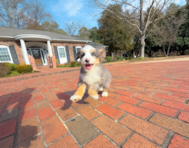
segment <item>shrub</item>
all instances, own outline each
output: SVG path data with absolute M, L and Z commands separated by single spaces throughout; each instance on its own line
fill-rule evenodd
M 81 67 L 81 62 L 77 62 L 77 66 L 80 67 Z
M 72 63 L 71 61 L 71 67 L 76 67 L 77 66 L 77 62 L 73 61 Z
M 105 58 L 106 62 L 111 62 L 112 61 L 112 57 L 110 56 L 106 56 Z
M 125 57 L 125 60 L 130 60 L 134 57 Z
M 18 71 L 20 73 L 28 73 L 33 71 L 31 70 L 33 70 L 31 65 L 16 65 L 15 67 L 17 72 Z
M 10 63 L 5 63 L 5 65 L 9 67 L 11 70 L 11 71 L 15 70 L 15 66 L 17 65 Z
M 0 63 L 0 77 L 4 76 L 10 73 L 11 69 L 12 68 L 8 67 L 5 63 Z
M 118 55 L 116 57 L 117 60 L 122 60 L 122 57 Z

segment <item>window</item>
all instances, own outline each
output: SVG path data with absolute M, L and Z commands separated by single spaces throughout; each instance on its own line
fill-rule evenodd
M 77 53 L 81 50 L 81 46 L 76 46 L 76 53 Z
M 66 58 L 66 56 L 65 47 L 61 46 L 59 46 L 58 49 L 58 51 L 60 58 Z
M 0 45 L 0 63 L 3 63 L 8 62 L 13 63 L 13 61 L 10 53 L 9 48 L 8 46 Z

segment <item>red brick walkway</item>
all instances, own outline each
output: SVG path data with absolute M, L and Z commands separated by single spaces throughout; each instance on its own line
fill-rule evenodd
M 83 100 L 77 103 L 72 103 L 69 99 L 76 89 L 79 73 L 78 71 L 54 75 L 45 77 L 2 84 L 0 86 L 0 147 L 5 148 L 41 148 L 45 147 L 54 148 L 75 148 L 79 147 L 88 148 L 114 148 L 118 147 L 129 148 L 185 148 L 189 148 L 189 61 L 183 61 L 181 62 L 145 63 L 146 64 L 117 64 L 107 67 L 111 72 L 113 76 L 113 80 L 110 87 L 109 97 L 105 98 L 102 97 L 98 100 L 94 100 L 86 95 Z

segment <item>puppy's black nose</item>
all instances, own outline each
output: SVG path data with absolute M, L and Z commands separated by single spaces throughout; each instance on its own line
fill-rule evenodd
M 89 61 L 88 57 L 85 61 L 87 64 Z

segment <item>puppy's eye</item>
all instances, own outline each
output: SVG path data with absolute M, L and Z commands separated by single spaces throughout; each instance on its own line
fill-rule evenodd
M 92 52 L 91 55 L 97 57 L 98 57 L 97 53 L 96 52 Z

